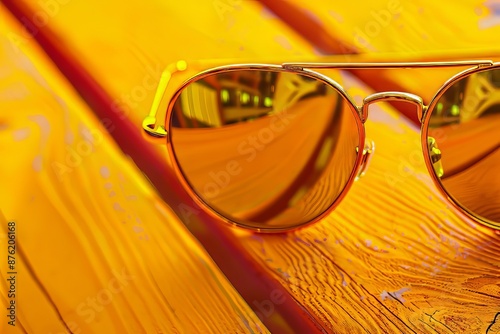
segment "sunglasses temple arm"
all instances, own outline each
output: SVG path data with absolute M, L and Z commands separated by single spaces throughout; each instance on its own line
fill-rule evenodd
M 167 135 L 167 131 L 164 126 L 166 113 L 169 100 L 164 97 L 167 89 L 168 84 L 172 76 L 172 74 L 178 71 L 184 71 L 187 67 L 186 61 L 179 61 L 169 65 L 162 73 L 153 101 L 149 114 L 144 119 L 142 123 L 143 129 L 150 135 L 154 137 L 164 137 Z

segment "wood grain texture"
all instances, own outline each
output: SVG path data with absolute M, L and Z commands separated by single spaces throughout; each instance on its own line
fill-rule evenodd
M 459 55 L 471 52 L 477 55 L 487 55 L 498 54 L 499 48 L 492 42 L 500 31 L 500 26 L 496 25 L 495 7 L 492 3 L 476 0 L 466 0 L 452 6 L 447 2 L 428 2 L 410 3 L 403 1 L 374 0 L 361 2 L 355 11 L 351 2 L 338 3 L 321 1 L 291 0 L 286 5 L 307 14 L 314 21 L 314 25 L 307 20 L 303 21 L 299 20 L 287 21 L 298 31 L 304 32 L 308 31 L 310 35 L 317 31 L 307 29 L 319 25 L 322 29 L 318 32 L 327 34 L 329 38 L 345 45 L 343 49 L 338 45 L 324 44 L 322 51 L 330 53 L 331 47 L 335 48 L 336 53 L 345 53 L 349 49 L 355 48 L 359 53 L 387 53 L 396 58 L 412 55 L 417 57 L 421 54 L 430 53 L 437 57 Z M 272 6 L 279 16 L 285 17 L 291 14 L 278 7 Z M 311 39 L 319 46 L 317 35 Z M 261 2 L 267 4 L 273 1 L 266 0 Z
M 2 252 L 6 246 L 6 219 L 16 222 L 18 243 L 17 264 L 17 322 L 15 328 L 8 326 L 3 316 L 0 325 L 1 333 L 98 333 L 120 333 L 267 332 L 266 328 L 217 267 L 207 253 L 159 198 L 134 165 L 119 150 L 82 100 L 32 40 L 17 50 L 5 36 L 22 33 L 20 25 L 1 6 L 0 39 L 1 58 L 0 141 L 2 161 L 0 169 L 0 199 L 2 239 Z M 1 262 L 2 279 L 0 294 L 3 306 L 7 303 L 6 261 Z
M 492 231 L 474 224 L 458 216 L 437 192 L 428 175 L 422 158 L 417 131 L 396 115 L 394 111 L 373 107 L 368 126 L 370 137 L 376 141 L 377 150 L 366 176 L 357 183 L 344 201 L 332 215 L 319 224 L 284 237 L 266 236 L 253 236 L 242 241 L 264 267 L 287 287 L 294 297 L 304 305 L 332 332 L 431 332 L 484 333 L 497 314 L 500 283 L 500 262 L 497 255 L 500 249 L 498 238 Z
M 67 57 L 68 49 L 45 27 L 45 31 L 41 31 L 35 36 L 59 67 L 62 68 L 91 106 L 96 114 L 102 117 L 102 121 L 126 154 L 132 156 L 150 180 L 154 180 L 155 187 L 170 206 L 184 221 L 191 231 L 203 244 L 205 248 L 210 249 L 210 254 L 219 266 L 224 267 L 224 274 L 229 277 L 240 293 L 256 312 L 257 316 L 264 320 L 271 331 L 287 332 L 299 331 L 304 332 L 316 332 L 320 327 L 312 317 L 286 293 L 279 283 L 264 276 L 256 264 L 249 259 L 246 253 L 241 251 L 241 245 L 230 235 L 228 229 L 218 229 L 221 225 L 207 214 L 200 210 L 180 187 L 168 165 L 163 154 L 144 140 L 140 126 L 127 119 L 128 109 L 117 107 L 117 103 L 81 66 L 79 57 Z M 30 13 L 23 12 L 21 8 L 10 2 L 10 7 L 22 21 Z M 260 311 L 260 306 L 269 304 L 272 299 L 280 302 L 272 306 L 273 312 Z M 146 78 L 152 79 L 152 74 L 148 73 Z
M 417 130 L 390 109 L 374 106 L 371 110 L 367 133 L 377 144 L 376 153 L 367 175 L 355 185 L 340 207 L 329 217 L 313 227 L 285 235 L 253 235 L 237 230 L 230 231 L 244 257 L 262 272 L 262 281 L 279 282 L 292 298 L 302 307 L 328 332 L 397 332 L 482 333 L 495 330 L 498 311 L 499 276 L 498 237 L 491 231 L 471 223 L 451 210 L 435 189 L 424 166 Z M 145 69 L 161 58 L 161 63 L 177 60 L 166 57 L 168 45 L 159 46 L 152 40 L 128 36 L 119 30 L 95 34 L 78 21 L 78 12 L 94 10 L 90 4 L 73 4 L 69 10 L 54 17 L 50 26 L 61 36 L 60 42 L 73 47 L 68 52 L 74 59 L 78 53 L 86 56 L 80 64 L 100 81 L 108 94 L 127 106 L 131 120 L 137 121 L 150 102 L 153 92 L 148 90 L 145 99 L 124 101 L 120 96 L 128 95 L 143 84 Z M 270 296 L 265 300 L 247 300 L 258 316 L 266 321 L 278 314 Z M 119 65 L 111 60 L 93 55 L 90 45 L 104 45 L 109 49 L 123 50 Z M 345 77 L 353 96 L 364 96 L 368 93 L 361 83 Z M 121 249 L 124 259 L 130 255 L 140 256 L 143 250 L 123 244 Z M 120 27 L 125 25 L 127 15 L 124 7 L 120 7 L 121 14 L 109 19 Z M 190 55 L 203 54 L 204 44 L 185 48 Z M 149 9 L 139 15 L 158 18 L 166 13 Z M 217 234 L 228 233 L 224 224 L 209 233 Z M 116 303 L 117 312 L 128 310 L 128 303 Z M 81 30 L 80 40 L 65 26 Z M 187 282 L 197 281 L 197 273 L 192 273 Z M 182 53 L 180 47 L 171 53 L 173 58 Z M 282 48 L 278 51 L 293 53 L 298 50 Z M 120 76 L 125 64 L 130 71 Z M 154 37 L 167 36 L 167 30 Z M 209 49 L 211 54 L 217 54 L 220 50 Z M 192 32 L 191 38 L 204 35 Z M 169 215 L 168 222 L 178 222 Z M 214 327 L 218 318 L 208 323 Z M 302 52 L 307 53 L 311 49 L 305 46 Z M 257 44 L 259 36 L 255 35 L 253 41 Z M 155 30 L 151 26 L 139 29 Z M 94 203 L 97 211 L 101 203 Z M 91 188 L 87 179 L 87 192 Z M 106 21 L 97 21 L 104 26 Z M 124 45 L 133 45 L 128 50 Z M 134 16 L 139 9 L 134 8 Z M 255 289 L 257 284 L 248 287 Z

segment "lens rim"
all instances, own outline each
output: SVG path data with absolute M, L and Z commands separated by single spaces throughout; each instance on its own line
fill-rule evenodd
M 287 232 L 308 226 L 320 221 L 336 208 L 346 195 L 354 182 L 362 164 L 363 156 L 363 148 L 365 144 L 365 134 L 364 121 L 362 118 L 361 108 L 356 106 L 354 101 L 342 86 L 330 78 L 317 72 L 311 70 L 300 68 L 286 68 L 281 65 L 263 64 L 237 64 L 212 68 L 199 73 L 186 80 L 175 92 L 170 99 L 167 109 L 165 120 L 165 129 L 167 129 L 166 141 L 168 154 L 172 159 L 172 166 L 182 186 L 189 195 L 200 208 L 212 217 L 232 226 L 242 228 L 256 232 L 277 233 Z M 188 180 L 179 163 L 172 141 L 172 127 L 173 107 L 184 88 L 192 83 L 209 76 L 227 72 L 239 71 L 243 70 L 257 70 L 290 73 L 306 76 L 321 82 L 337 91 L 348 105 L 354 117 L 358 130 L 359 148 L 353 169 L 344 187 L 337 198 L 323 213 L 311 220 L 306 222 L 285 227 L 271 227 L 267 228 L 257 227 L 247 223 L 235 221 L 225 216 L 217 211 L 198 194 Z
M 428 149 L 427 143 L 429 132 L 429 125 L 432 114 L 438 102 L 443 94 L 452 86 L 459 81 L 473 74 L 500 68 L 500 62 L 496 62 L 491 65 L 483 66 L 480 65 L 472 68 L 467 69 L 455 75 L 446 81 L 438 90 L 427 107 L 421 121 L 421 142 L 424 158 L 428 171 L 431 176 L 434 183 L 441 193 L 451 203 L 454 208 L 469 218 L 476 222 L 494 229 L 500 229 L 500 222 L 495 222 L 479 215 L 473 212 L 460 203 L 452 194 L 448 192 L 435 171 L 432 163 L 430 153 Z

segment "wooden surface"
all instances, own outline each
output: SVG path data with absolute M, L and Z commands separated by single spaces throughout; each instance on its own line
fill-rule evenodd
M 266 332 L 266 328 L 220 271 L 206 252 L 159 198 L 134 164 L 121 153 L 111 138 L 99 124 L 88 107 L 42 52 L 30 42 L 18 51 L 4 36 L 22 31 L 16 21 L 2 8 L 0 25 L 2 57 L 1 133 L 2 161 L 0 172 L 2 190 L 0 194 L 2 234 L 6 232 L 7 220 L 17 223 L 18 250 L 17 321 L 15 328 L 8 326 L 3 315 L 0 327 L 1 333 L 98 333 L 208 332 L 214 328 L 223 332 Z M 7 302 L 6 282 L 2 279 L 1 294 L 2 306 Z M 6 275 L 6 261 L 1 262 L 2 277 Z M 2 252 L 6 249 L 6 240 L 2 239 Z
M 207 58 L 227 51 L 227 55 L 261 56 L 312 55 L 312 47 L 253 2 L 246 2 L 223 20 L 209 3 L 187 17 L 186 6 L 149 1 L 145 4 L 125 6 L 113 1 L 102 4 L 71 2 L 61 8 L 40 31 L 37 38 L 58 36 L 44 41 L 54 46 L 51 57 L 59 64 L 65 59 L 64 73 L 76 78 L 75 66 L 90 74 L 96 86 L 84 91 L 85 80 L 71 82 L 86 96 L 90 109 L 30 39 L 23 39 L 22 52 L 12 45 L 11 32 L 24 36 L 6 11 L 2 10 L 2 65 L 3 71 L 0 119 L 1 178 L 0 207 L 6 219 L 16 221 L 19 228 L 19 288 L 17 332 L 52 333 L 68 331 L 85 333 L 234 332 L 298 332 L 493 333 L 499 330 L 500 268 L 498 235 L 459 216 L 437 192 L 425 168 L 417 129 L 388 106 L 372 106 L 366 134 L 377 143 L 376 153 L 366 176 L 356 183 L 338 209 L 318 224 L 289 234 L 275 235 L 253 234 L 216 223 L 188 201 L 168 169 L 163 150 L 141 139 L 139 125 L 151 102 L 160 72 L 153 70 L 186 56 Z M 134 277 L 90 320 L 90 313 L 81 314 L 81 304 L 101 293 L 122 270 Z M 95 150 L 59 174 L 52 166 L 54 162 L 64 163 L 72 151 L 90 141 Z M 369 89 L 348 74 L 344 82 L 353 96 L 367 96 Z M 122 116 L 113 120 L 111 135 L 107 135 L 91 111 L 99 115 Z M 37 12 L 37 2 L 22 1 L 24 16 Z M 99 130 L 103 141 L 89 140 L 84 128 Z M 245 24 L 262 20 L 261 31 L 249 32 Z M 172 18 L 160 30 L 154 23 L 166 17 Z M 164 203 L 133 161 L 157 187 Z M 244 39 L 244 51 L 230 41 Z M 13 330 L 2 320 L 1 333 Z M 229 38 L 214 47 L 221 34 Z M 93 14 L 92 30 L 86 18 Z M 6 302 L 6 291 L 1 291 L 2 302 Z M 185 40 L 201 42 L 186 45 Z M 171 34 L 182 29 L 184 35 Z M 172 212 L 183 218 L 187 227 Z

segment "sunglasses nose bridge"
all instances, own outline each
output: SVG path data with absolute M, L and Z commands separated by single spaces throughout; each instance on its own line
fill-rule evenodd
M 368 96 L 363 100 L 362 111 L 362 115 L 363 121 L 366 121 L 368 117 L 368 109 L 371 104 L 377 102 L 385 102 L 396 101 L 407 102 L 416 105 L 417 109 L 418 119 L 422 121 L 425 108 L 423 101 L 421 97 L 410 93 L 393 91 L 388 91 L 386 92 L 381 92 L 372 94 Z

